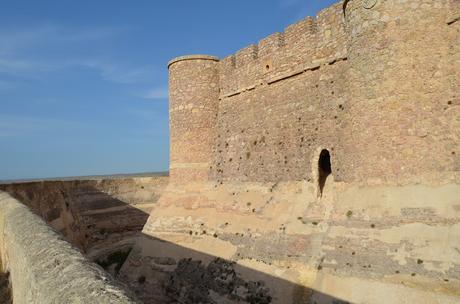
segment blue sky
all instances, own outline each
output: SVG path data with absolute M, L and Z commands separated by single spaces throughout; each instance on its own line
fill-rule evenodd
M 0 179 L 13 179 L 165 171 L 168 167 L 168 137 L 167 62 L 175 56 L 198 53 L 223 57 L 276 31 L 281 31 L 285 27 L 337 1 L 331 0 L 241 0 L 226 1 L 206 0 L 171 0 L 165 1 L 143 0 L 130 1 L 112 0 L 70 0 L 12 1 L 0 0 Z

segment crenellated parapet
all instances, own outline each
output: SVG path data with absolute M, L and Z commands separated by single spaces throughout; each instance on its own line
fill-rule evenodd
M 215 180 L 221 182 L 228 180 L 262 180 L 267 181 L 312 179 L 315 173 L 300 168 L 311 168 L 317 161 L 317 149 L 332 148 L 333 173 L 338 181 L 385 183 L 411 183 L 415 176 L 431 172 L 453 172 L 458 165 L 456 135 L 460 129 L 456 124 L 458 92 L 458 43 L 457 0 L 418 0 L 396 1 L 370 0 L 350 0 L 339 2 L 319 12 L 315 18 L 308 17 L 262 39 L 256 44 L 249 45 L 222 59 L 201 55 L 180 57 L 170 61 L 171 179 Z
M 220 65 L 220 72 L 221 98 L 238 91 L 244 90 L 249 87 L 256 86 L 267 82 L 282 75 L 297 74 L 300 68 L 330 62 L 339 59 L 346 58 L 346 36 L 342 5 L 338 3 L 321 11 L 315 18 L 308 17 L 285 28 L 283 32 L 274 33 L 262 39 L 256 44 L 250 45 L 223 59 Z

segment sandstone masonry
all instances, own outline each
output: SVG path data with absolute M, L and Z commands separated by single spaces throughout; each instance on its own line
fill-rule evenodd
M 173 181 L 200 179 L 219 182 L 232 181 L 313 180 L 312 166 L 318 161 L 320 149 L 328 149 L 331 156 L 333 176 L 336 181 L 381 184 L 402 184 L 438 180 L 458 170 L 460 165 L 458 140 L 459 128 L 458 62 L 459 58 L 458 22 L 449 23 L 453 12 L 458 11 L 458 1 L 450 0 L 395 1 L 356 0 L 341 2 L 320 12 L 316 19 L 310 17 L 288 27 L 282 33 L 276 33 L 221 60 L 215 57 L 198 55 L 179 57 L 169 62 L 170 88 L 171 176 Z
M 169 62 L 170 100 L 170 182 L 152 211 L 139 239 L 121 270 L 122 277 L 149 303 L 454 303 L 460 302 L 460 137 L 460 0 L 349 0 L 340 2 L 320 12 L 316 18 L 308 18 L 222 59 L 205 55 L 181 56 Z

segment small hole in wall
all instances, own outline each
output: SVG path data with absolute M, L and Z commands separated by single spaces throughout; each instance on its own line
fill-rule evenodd
M 320 153 L 319 159 L 318 162 L 318 180 L 319 192 L 320 196 L 322 196 L 327 177 L 332 173 L 331 167 L 330 154 L 328 150 L 327 149 L 323 149 Z
M 267 71 L 270 70 L 270 65 L 267 64 L 265 67 L 265 68 Z
M 146 277 L 142 275 L 138 277 L 138 283 L 140 284 L 144 284 L 146 280 Z

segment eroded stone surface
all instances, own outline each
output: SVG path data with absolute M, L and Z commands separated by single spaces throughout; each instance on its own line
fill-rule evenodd
M 197 56 L 171 62 L 169 66 L 171 150 L 170 183 L 152 212 L 136 245 L 121 270 L 121 277 L 131 284 L 141 297 L 153 303 L 160 303 L 166 291 L 152 286 L 165 286 L 181 261 L 188 260 L 202 272 L 218 258 L 232 264 L 244 281 L 263 282 L 272 303 L 455 303 L 459 301 L 460 272 L 459 237 L 460 217 L 459 98 L 460 44 L 459 23 L 455 21 L 460 9 L 459 2 L 454 0 L 422 0 L 378 1 L 351 0 L 338 3 L 320 12 L 316 18 L 308 18 L 218 61 L 212 57 Z M 193 296 L 207 301 L 217 291 L 195 279 L 198 288 Z M 164 265 L 154 262 L 171 257 L 177 264 Z M 228 295 L 225 303 L 238 302 Z M 329 162 L 331 167 L 320 168 L 320 164 Z M 320 155 L 330 155 L 324 163 Z M 178 292 L 172 295 L 178 299 L 183 295 Z M 142 285 L 135 280 L 143 276 Z
M 108 182 L 84 183 L 69 195 L 68 186 L 61 184 L 38 184 L 27 190 L 17 192 L 22 199 L 72 241 L 93 256 L 106 252 L 105 257 L 112 261 L 106 247 L 131 250 L 118 275 L 146 303 L 458 303 L 460 299 L 460 140 L 459 73 L 460 69 L 459 0 L 411 0 L 383 1 L 347 0 L 321 11 L 316 18 L 307 18 L 223 59 L 203 55 L 182 57 L 169 63 L 170 90 L 171 174 L 168 186 L 155 180 L 134 181 L 122 186 Z M 139 235 L 139 224 L 147 215 L 134 213 L 138 200 L 147 204 L 150 216 Z M 326 149 L 331 164 L 330 170 L 319 166 Z M 110 196 L 132 205 L 134 210 L 122 206 Z M 53 253 L 44 252 L 35 259 L 38 263 Z M 120 262 L 108 266 L 115 274 Z M 42 195 L 42 187 L 48 187 L 50 196 Z
M 50 303 L 138 303 L 131 294 L 116 282 L 100 268 L 86 259 L 82 254 L 48 226 L 44 221 L 19 202 L 4 192 L 0 191 L 0 249 L 3 268 L 9 272 L 12 285 L 13 300 L 15 304 Z
M 394 304 L 407 297 L 418 303 L 455 302 L 459 296 L 457 287 L 460 281 L 459 248 L 459 215 L 455 208 L 459 204 L 460 186 L 454 184 L 437 187 L 416 185 L 403 187 L 391 186 L 358 187 L 328 181 L 323 197 L 318 199 L 313 185 L 305 182 L 281 182 L 275 187 L 261 183 L 228 183 L 215 188 L 213 183 L 195 185 L 199 197 L 194 197 L 193 186 L 187 185 L 186 195 L 179 190 L 170 189 L 165 192 L 144 228 L 144 234 L 121 270 L 123 281 L 135 283 L 131 286 L 150 304 L 164 296 L 165 291 L 151 286 L 166 286 L 170 275 L 177 271 L 178 261 L 190 259 L 203 269 L 217 258 L 223 259 L 233 265 L 244 281 L 263 281 L 273 303 L 301 303 L 311 299 L 322 299 L 318 303 L 337 301 L 385 303 L 384 293 L 394 292 Z M 145 284 L 136 284 L 139 276 L 146 277 Z M 209 288 L 201 295 L 206 298 L 213 289 Z

